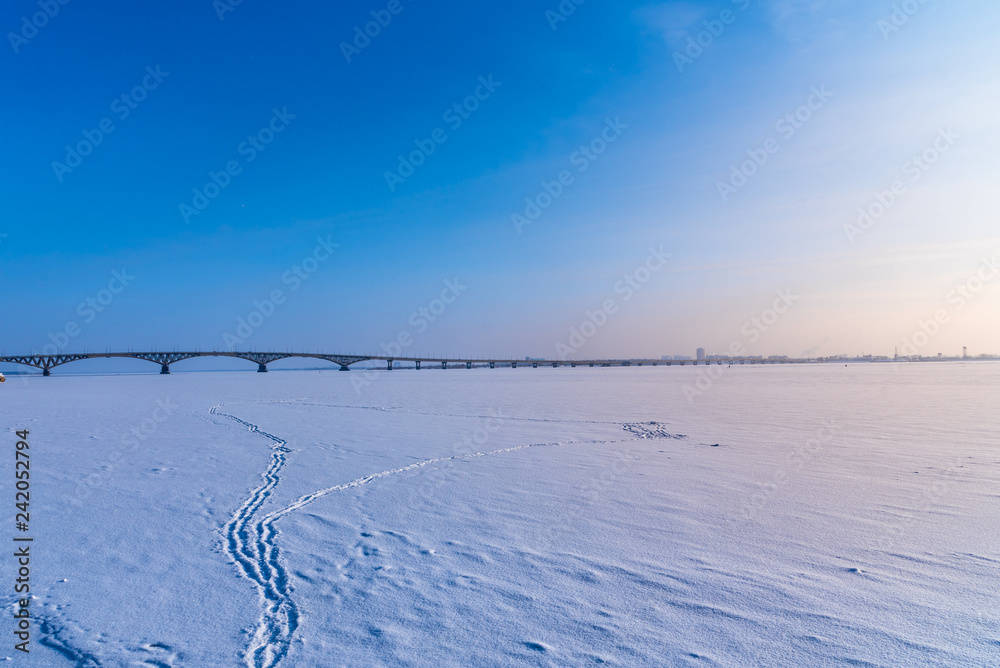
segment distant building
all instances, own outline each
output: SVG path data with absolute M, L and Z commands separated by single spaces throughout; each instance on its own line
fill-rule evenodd
M 696 353 L 696 359 L 700 361 L 705 360 L 705 352 L 704 348 L 697 348 Z
M 967 358 L 968 356 L 967 351 L 967 347 L 963 346 L 962 351 L 962 356 L 963 358 Z

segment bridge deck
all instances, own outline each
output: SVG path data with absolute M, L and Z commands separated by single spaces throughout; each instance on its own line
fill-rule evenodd
M 803 363 L 814 361 L 806 359 L 777 359 L 743 358 L 700 360 L 624 359 L 595 359 L 573 360 L 487 358 L 390 356 L 382 355 L 355 355 L 302 352 L 283 352 L 193 351 L 175 352 L 108 352 L 104 353 L 40 354 L 0 356 L 0 362 L 4 362 L 37 367 L 47 376 L 52 368 L 84 359 L 123 358 L 141 359 L 160 365 L 162 374 L 169 374 L 169 366 L 175 362 L 198 357 L 232 357 L 258 363 L 258 371 L 264 372 L 268 363 L 282 359 L 297 358 L 319 359 L 339 364 L 342 370 L 348 370 L 351 365 L 365 361 L 385 361 L 387 369 L 391 369 L 394 362 L 410 362 L 418 369 L 424 364 L 439 365 L 443 368 L 452 365 L 503 367 L 529 366 L 638 366 L 649 365 L 653 366 L 729 364 L 770 364 Z

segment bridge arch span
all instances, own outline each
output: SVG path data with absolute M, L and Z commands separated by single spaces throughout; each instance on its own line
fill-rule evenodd
M 4 362 L 32 367 L 42 370 L 44 376 L 49 376 L 52 369 L 62 365 L 81 360 L 118 358 L 143 360 L 159 365 L 161 374 L 170 374 L 170 365 L 184 360 L 201 357 L 228 357 L 246 360 L 258 364 L 258 372 L 266 372 L 268 363 L 278 360 L 292 358 L 309 358 L 318 359 L 338 364 L 341 370 L 349 370 L 349 365 L 372 358 L 365 356 L 331 355 L 320 353 L 281 353 L 210 351 L 202 352 L 163 352 L 87 353 L 44 355 L 40 354 L 5 356 L 0 356 L 0 362 Z

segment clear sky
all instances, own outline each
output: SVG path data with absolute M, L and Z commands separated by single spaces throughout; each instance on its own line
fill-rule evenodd
M 129 3 L 10 0 L 2 10 L 0 178 L 0 346 L 8 353 L 119 349 L 275 349 L 377 352 L 402 337 L 406 354 L 565 357 L 693 355 L 695 346 L 720 354 L 737 342 L 751 354 L 888 354 L 916 334 L 920 354 L 1000 352 L 1000 269 L 989 268 L 999 252 L 1000 6 L 993 0 L 744 0 L 709 2 L 608 2 L 432 3 L 419 0 L 287 4 L 218 0 Z

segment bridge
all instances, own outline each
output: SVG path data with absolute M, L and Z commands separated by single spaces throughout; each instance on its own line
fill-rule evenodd
M 49 376 L 52 369 L 73 362 L 89 359 L 120 358 L 140 359 L 160 365 L 160 374 L 170 374 L 170 365 L 183 360 L 200 357 L 229 357 L 242 359 L 258 364 L 258 372 L 267 372 L 267 364 L 278 360 L 292 358 L 306 358 L 323 360 L 340 365 L 340 371 L 347 371 L 352 364 L 367 361 L 385 361 L 387 370 L 392 370 L 395 362 L 412 362 L 416 370 L 421 369 L 422 365 L 432 365 L 443 369 L 458 367 L 505 367 L 516 368 L 520 366 L 542 367 L 579 366 L 599 367 L 622 366 L 658 366 L 712 364 L 773 364 L 804 363 L 814 361 L 807 359 L 781 359 L 739 358 L 700 360 L 615 359 L 567 360 L 480 358 L 393 357 L 376 355 L 348 355 L 305 352 L 234 352 L 218 351 L 176 352 L 117 352 L 60 354 L 0 355 L 0 363 L 5 362 L 34 367 L 42 370 L 43 376 Z

